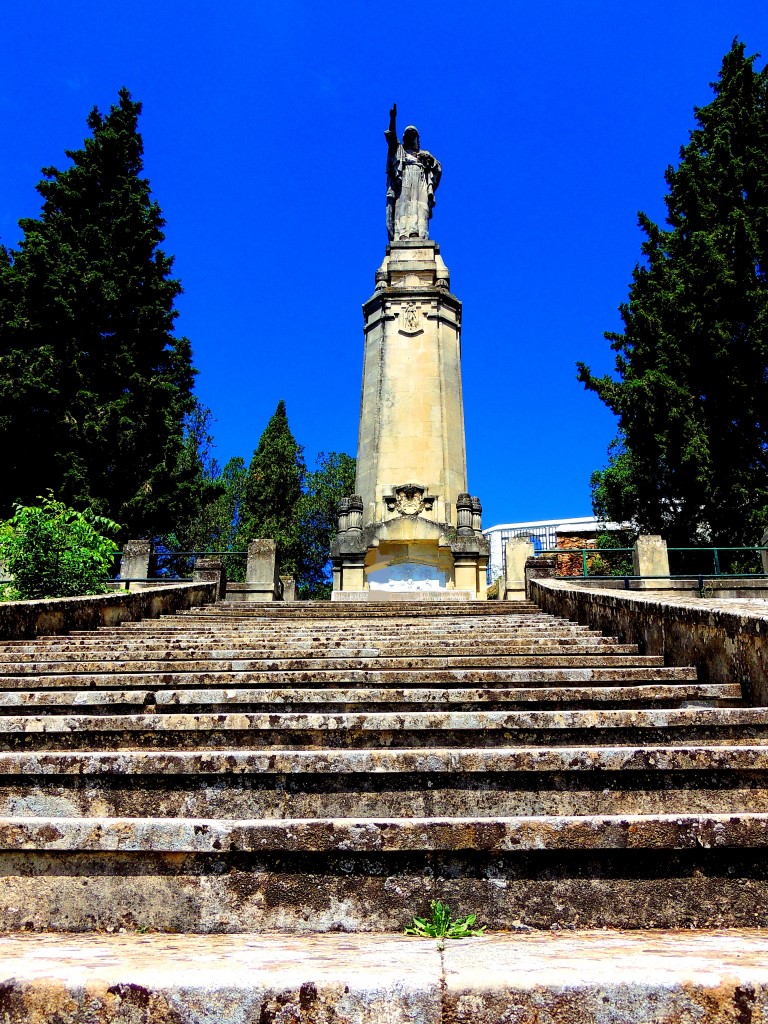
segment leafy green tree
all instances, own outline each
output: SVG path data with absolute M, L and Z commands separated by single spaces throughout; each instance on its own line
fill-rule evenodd
M 302 543 L 300 530 L 299 507 L 306 470 L 302 446 L 297 444 L 289 427 L 284 401 L 281 400 L 260 439 L 249 466 L 240 510 L 237 537 L 240 546 L 244 547 L 254 538 L 273 538 L 276 542 L 280 571 L 284 574 L 297 575 L 301 565 Z
M 768 148 L 768 69 L 759 72 L 736 40 L 723 62 L 712 103 L 695 111 L 698 127 L 692 131 L 677 168 L 667 168 L 667 228 L 660 227 L 641 212 L 638 220 L 646 237 L 641 249 L 645 260 L 635 268 L 628 302 L 620 307 L 625 332 L 606 335 L 616 353 L 616 376 L 594 377 L 589 368 L 579 363 L 579 379 L 619 417 L 619 435 L 609 452 L 609 465 L 592 476 L 595 513 L 616 521 L 631 520 L 640 530 L 663 534 L 671 543 L 754 544 L 768 521 Z
M 14 579 L 9 596 L 30 599 L 101 593 L 107 591 L 106 578 L 113 566 L 119 547 L 108 535 L 119 531 L 120 525 L 89 510 L 80 513 L 49 496 L 39 498 L 40 504 L 35 506 L 17 506 L 13 517 L 0 528 L 0 560 Z
M 185 496 L 175 473 L 182 444 L 184 416 L 192 411 L 193 372 L 189 341 L 172 335 L 180 284 L 170 276 L 173 260 L 161 250 L 163 218 L 142 171 L 143 142 L 137 128 L 141 107 L 124 88 L 106 116 L 94 108 L 86 121 L 91 132 L 81 149 L 66 152 L 72 164 L 63 171 L 49 166 L 37 188 L 44 200 L 39 218 L 22 220 L 23 238 L 17 251 L 3 251 L 0 261 L 0 476 L 6 483 L 0 513 L 8 515 L 14 499 L 27 503 L 47 487 L 76 507 L 91 507 L 124 523 L 129 533 L 139 536 L 166 532 L 184 507 Z
M 327 453 L 320 452 L 317 458 L 316 469 L 306 473 L 305 492 L 300 499 L 298 510 L 302 548 L 299 576 L 299 591 L 302 598 L 315 599 L 329 598 L 332 585 L 329 556 L 331 541 L 336 532 L 338 501 L 354 492 L 356 461 L 347 454 L 334 452 Z

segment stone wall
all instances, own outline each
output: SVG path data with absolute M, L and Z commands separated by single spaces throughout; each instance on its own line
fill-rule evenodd
M 72 630 L 93 629 L 103 626 L 113 626 L 123 622 L 157 617 L 215 601 L 216 584 L 212 583 L 162 584 L 131 592 L 117 592 L 101 595 L 0 603 L 0 640 L 30 639 L 40 635 L 64 634 Z
M 596 540 L 593 532 L 588 536 L 575 534 L 557 535 L 557 548 L 566 551 L 577 551 L 573 554 L 556 555 L 556 574 L 564 576 L 583 576 L 583 557 L 579 549 L 586 548 L 596 548 Z M 592 556 L 588 556 L 588 565 L 591 569 Z
M 530 583 L 531 597 L 544 611 L 589 625 L 626 642 L 638 643 L 642 653 L 663 654 L 668 665 L 697 665 L 701 683 L 740 683 L 747 703 L 755 706 L 768 705 L 768 604 L 748 600 L 730 603 L 721 600 L 668 594 L 639 593 L 591 588 L 551 579 L 531 579 Z

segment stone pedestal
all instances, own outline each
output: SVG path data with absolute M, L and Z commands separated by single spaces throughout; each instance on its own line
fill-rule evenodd
M 152 543 L 147 539 L 135 539 L 126 541 L 122 550 L 120 566 L 120 580 L 145 580 L 149 577 L 150 562 L 152 551 Z M 129 583 L 127 589 L 139 589 L 146 584 L 140 583 Z
M 375 294 L 363 305 L 365 341 L 364 368 L 358 446 L 356 494 L 340 502 L 338 533 L 332 548 L 335 592 L 368 590 L 372 592 L 465 590 L 473 597 L 484 597 L 489 545 L 482 535 L 480 499 L 467 493 L 464 429 L 460 363 L 461 302 L 450 292 L 449 274 L 436 243 L 427 239 L 392 241 L 377 273 Z
M 282 595 L 282 587 L 276 553 L 276 542 L 272 539 L 255 539 L 248 544 L 247 555 L 246 583 L 240 598 L 250 602 L 269 602 L 280 599 Z
M 666 541 L 659 535 L 642 535 L 637 538 L 633 550 L 633 564 L 635 576 L 654 577 L 669 577 L 670 571 L 668 554 Z M 653 579 L 640 579 L 636 584 L 638 589 L 663 589 L 674 588 L 674 582 L 668 579 L 660 578 Z
M 499 597 L 503 600 L 521 601 L 526 600 L 525 567 L 528 559 L 534 557 L 534 544 L 528 537 L 513 537 L 505 543 L 505 576 L 500 582 L 500 590 Z
M 290 577 L 280 577 L 276 551 L 276 543 L 272 538 L 252 540 L 249 544 L 247 550 L 246 580 L 242 583 L 229 583 L 227 589 L 228 600 L 262 603 L 283 600 L 286 582 L 291 595 L 288 599 L 295 600 L 295 581 Z
M 224 598 L 226 594 L 226 575 L 222 559 L 218 556 L 198 556 L 195 560 L 191 579 L 195 583 L 208 583 L 212 582 L 216 584 L 216 601 Z

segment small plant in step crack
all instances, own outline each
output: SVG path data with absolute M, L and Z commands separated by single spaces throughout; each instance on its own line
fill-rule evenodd
M 405 928 L 405 934 L 421 937 L 442 939 L 446 938 L 453 939 L 481 936 L 485 931 L 486 926 L 475 927 L 477 914 L 470 914 L 463 918 L 452 919 L 449 907 L 439 901 L 431 901 L 431 919 L 414 917 L 411 925 Z

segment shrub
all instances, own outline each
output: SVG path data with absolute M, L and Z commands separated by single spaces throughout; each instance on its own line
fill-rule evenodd
M 82 512 L 69 508 L 50 495 L 39 498 L 40 506 L 16 506 L 14 516 L 0 527 L 0 557 L 13 581 L 12 597 L 28 599 L 102 593 L 107 590 L 106 579 L 119 548 L 108 535 L 121 529 L 118 524 L 89 510 Z

